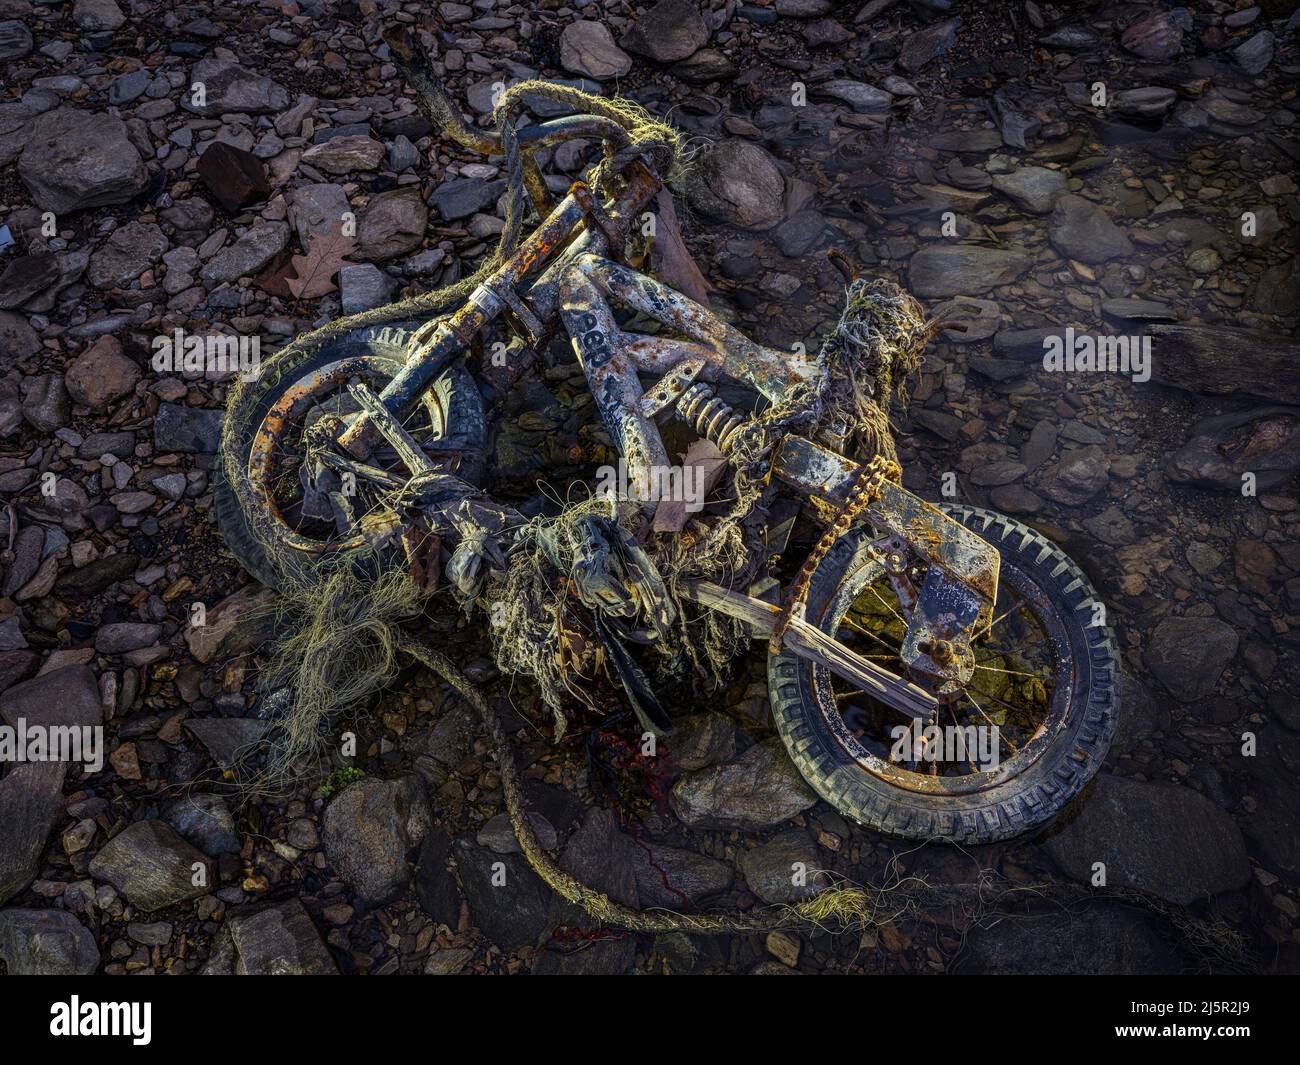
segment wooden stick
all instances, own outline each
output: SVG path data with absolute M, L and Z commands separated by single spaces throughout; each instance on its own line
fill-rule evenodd
M 797 615 L 791 621 L 784 638 L 786 646 L 797 655 L 807 658 L 860 687 L 873 697 L 908 716 L 927 722 L 938 703 L 930 693 L 876 665 Z M 748 623 L 759 637 L 770 635 L 780 614 L 780 607 L 705 581 L 683 582 L 682 588 L 687 598 Z

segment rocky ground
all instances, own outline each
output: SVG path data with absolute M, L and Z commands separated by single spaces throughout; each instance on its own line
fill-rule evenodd
M 110 759 L 98 774 L 59 762 L 7 766 L 0 783 L 0 961 L 11 972 L 653 972 L 1182 971 L 1221 965 L 1186 922 L 1237 933 L 1258 968 L 1294 972 L 1300 952 L 1300 703 L 1294 682 L 1300 618 L 1300 453 L 1297 30 L 1296 3 L 1006 3 L 663 0 L 655 6 L 313 0 L 177 4 L 137 0 L 0 0 L 0 706 L 4 723 L 105 725 Z M 810 346 L 838 313 L 841 287 L 821 252 L 836 246 L 968 327 L 933 344 L 900 427 L 907 484 L 933 500 L 944 494 L 1019 516 L 1064 545 L 1102 591 L 1127 664 L 1122 725 L 1104 773 L 1079 807 L 1041 837 L 969 852 L 903 845 L 852 827 L 804 788 L 775 739 L 757 651 L 725 694 L 686 722 L 654 766 L 631 764 L 610 736 L 557 747 L 526 721 L 537 709 L 528 687 L 495 676 L 479 631 L 446 608 L 428 623 L 501 701 L 509 700 L 538 830 L 571 870 L 631 904 L 726 910 L 797 899 L 792 862 L 878 884 L 912 874 L 961 889 L 983 874 L 1007 884 L 1086 885 L 1101 860 L 1113 886 L 1140 888 L 1159 905 L 1136 909 L 1107 898 L 1027 906 L 996 921 L 967 906 L 907 913 L 864 933 L 701 938 L 604 933 L 576 920 L 528 870 L 502 811 L 499 780 L 474 714 L 429 674 L 413 672 L 354 725 L 362 740 L 352 768 L 285 800 L 239 803 L 224 785 L 235 750 L 262 734 L 254 698 L 261 630 L 246 618 L 268 595 L 239 571 L 210 522 L 214 457 L 228 377 L 155 369 L 153 340 L 177 330 L 259 338 L 264 353 L 329 317 L 469 274 L 501 228 L 499 168 L 432 137 L 378 35 L 394 19 L 419 29 L 455 97 L 484 122 L 495 85 L 538 74 L 637 99 L 699 140 L 695 188 L 680 204 L 715 306 L 767 344 Z M 521 387 L 494 457 L 515 478 L 562 477 L 573 449 L 600 439 L 574 373 L 554 366 Z M 1153 378 L 1044 371 L 1042 337 L 1069 324 L 1081 333 L 1153 336 Z M 348 210 L 358 229 L 339 276 L 313 284 L 297 264 Z M 590 160 L 592 145 L 567 145 L 547 160 L 548 180 L 563 189 Z

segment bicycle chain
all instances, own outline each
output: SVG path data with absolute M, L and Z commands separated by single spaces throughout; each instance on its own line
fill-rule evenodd
M 878 454 L 860 468 L 854 482 L 847 491 L 845 500 L 826 531 L 810 553 L 792 582 L 769 640 L 769 654 L 780 654 L 784 635 L 793 620 L 796 609 L 804 604 L 813 574 L 820 563 L 836 543 L 852 526 L 864 510 L 879 497 L 886 479 L 895 483 L 900 482 L 902 472 L 900 464 Z

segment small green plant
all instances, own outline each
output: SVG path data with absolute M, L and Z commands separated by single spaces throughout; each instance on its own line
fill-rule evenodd
M 353 782 L 362 778 L 366 774 L 362 770 L 352 767 L 342 767 L 332 771 L 320 789 L 320 796 L 327 799 L 331 797 L 337 792 Z

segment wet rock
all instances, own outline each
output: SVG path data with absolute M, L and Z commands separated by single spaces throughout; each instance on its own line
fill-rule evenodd
M 229 919 L 229 928 L 237 958 L 234 971 L 240 975 L 337 975 L 337 968 L 301 901 L 296 898 L 252 913 L 233 913 Z
M 632 58 L 616 44 L 608 28 L 602 22 L 578 20 L 565 27 L 560 36 L 560 64 L 567 71 L 599 80 L 606 80 L 624 76 L 631 70 Z
M 1164 471 L 1170 481 L 1237 493 L 1241 491 L 1246 473 L 1254 476 L 1256 490 L 1270 490 L 1284 486 L 1300 468 L 1300 409 L 1285 407 L 1265 407 L 1202 420 L 1194 426 L 1189 441 L 1166 459 Z
M 1103 490 L 1107 486 L 1110 461 L 1101 447 L 1094 445 L 1088 447 L 1066 451 L 1058 462 L 1044 472 L 1042 479 L 1042 490 L 1046 495 L 1060 503 L 1071 506 L 1085 502 Z
M 793 903 L 810 897 L 829 885 L 829 879 L 822 871 L 817 849 L 805 830 L 793 828 L 754 848 L 740 851 L 736 862 L 751 892 L 768 904 Z
M 1232 51 L 1233 59 L 1244 72 L 1252 76 L 1260 74 L 1269 66 L 1273 57 L 1275 41 L 1273 33 L 1267 30 L 1261 30 Z
M 268 114 L 287 110 L 291 102 L 288 90 L 268 78 L 246 69 L 231 61 L 213 57 L 205 57 L 196 64 L 192 71 L 189 84 L 202 84 L 204 88 L 202 102 L 196 102 L 192 92 L 182 93 L 181 102 L 185 109 L 206 117 L 218 116 L 224 113 Z
M 289 234 L 288 225 L 278 220 L 252 225 L 231 245 L 224 248 L 203 266 L 199 276 L 210 287 L 252 276 L 264 267 L 287 246 Z
M 378 262 L 414 252 L 422 245 L 428 219 L 428 210 L 416 186 L 376 194 L 358 216 L 357 223 L 358 248 L 351 257 L 366 262 Z
M 377 169 L 383 161 L 385 153 L 383 144 L 365 134 L 335 136 L 326 141 L 308 148 L 302 155 L 303 163 L 330 174 L 340 175 Z
M 1284 316 L 1300 315 L 1300 255 L 1292 257 L 1286 262 L 1270 268 L 1262 273 L 1251 297 L 1251 306 L 1260 313 Z
M 695 5 L 685 0 L 662 0 L 637 19 L 624 38 L 623 45 L 634 53 L 647 56 L 661 63 L 670 63 L 685 59 L 707 43 L 709 36 L 709 30 Z
M 1041 167 L 1019 167 L 1009 174 L 997 174 L 992 177 L 992 187 L 1006 195 L 1020 207 L 1032 213 L 1043 214 L 1051 211 L 1056 202 L 1067 190 L 1066 178 L 1062 172 Z
M 736 753 L 736 724 L 728 715 L 717 712 L 708 712 L 690 716 L 675 724 L 673 734 L 662 742 L 661 749 L 670 762 L 673 771 L 688 772 L 733 759 Z
M 643 845 L 629 840 L 629 853 L 641 907 L 656 906 L 680 909 L 684 903 L 695 906 L 731 888 L 734 877 L 732 866 L 693 851 L 654 843 Z
M 93 877 L 111 884 L 139 909 L 150 912 L 207 894 L 214 882 L 214 872 L 209 867 L 209 859 L 189 844 L 162 820 L 143 820 L 130 825 L 108 842 L 90 862 L 89 871 Z
M 702 828 L 762 829 L 783 822 L 812 806 L 816 799 L 787 756 L 779 741 L 769 741 L 752 747 L 737 761 L 684 774 L 673 787 L 671 799 L 672 808 L 688 826 Z
M 377 267 L 369 263 L 356 265 L 346 264 L 341 267 L 338 273 L 341 309 L 346 316 L 381 306 L 389 302 L 393 286 L 392 280 Z
M 1117 257 L 1131 255 L 1133 251 L 1132 243 L 1122 230 L 1113 223 L 1103 208 L 1079 196 L 1065 195 L 1058 200 L 1052 212 L 1049 227 L 1049 239 L 1061 254 L 1088 264 L 1098 264 Z
M 156 224 L 132 221 L 116 229 L 105 244 L 91 255 L 85 278 L 96 288 L 109 289 L 129 286 L 147 269 L 160 261 L 168 246 L 167 238 Z
M 327 858 L 342 878 L 354 888 L 360 898 L 372 905 L 383 905 L 405 892 L 412 873 L 406 855 L 423 841 L 432 823 L 432 815 L 419 777 L 409 776 L 391 781 L 367 778 L 351 784 L 333 800 L 325 812 L 322 837 Z
M 237 765 L 242 754 L 249 752 L 265 735 L 269 727 L 266 721 L 250 718 L 193 717 L 185 721 L 185 728 L 201 742 L 216 763 L 223 769 L 230 769 Z
M 60 107 L 39 116 L 31 125 L 28 140 L 19 159 L 18 172 L 39 208 L 60 214 L 100 206 L 125 203 L 143 191 L 149 177 L 139 153 L 128 136 L 125 124 L 113 115 Z
M 1213 694 L 1223 671 L 1236 655 L 1239 643 L 1237 631 L 1217 618 L 1198 617 L 1164 618 L 1156 628 L 1142 655 L 1147 668 L 1180 701 L 1190 703 Z
M 893 103 L 893 97 L 891 93 L 862 82 L 841 79 L 829 81 L 817 87 L 817 91 L 848 104 L 858 113 L 868 113 L 888 111 Z
M 87 32 L 116 30 L 125 23 L 125 17 L 115 0 L 76 0 L 73 7 L 72 18 L 75 25 L 80 29 Z
M 10 975 L 37 976 L 81 976 L 93 974 L 99 965 L 100 957 L 94 935 L 70 913 L 60 910 L 13 909 L 0 910 L 0 955 Z
M 482 931 L 489 941 L 507 951 L 536 945 L 551 927 L 550 913 L 552 893 L 532 870 L 523 855 L 501 855 L 462 839 L 454 848 L 458 872 L 464 889 L 472 923 Z
M 1135 20 L 1121 35 L 1121 45 L 1129 51 L 1145 59 L 1160 62 L 1172 59 L 1181 49 L 1183 37 L 1183 27 L 1181 19 L 1169 11 L 1158 10 L 1147 13 Z
M 105 408 L 115 400 L 131 392 L 142 377 L 142 370 L 136 363 L 123 354 L 121 344 L 115 337 L 105 335 L 78 356 L 69 367 L 65 379 L 65 385 L 74 402 L 98 410 Z
M 154 420 L 154 442 L 159 451 L 167 452 L 214 453 L 218 450 L 224 417 L 224 411 L 187 407 L 164 402 L 159 407 Z
M 1010 917 L 1001 916 L 977 923 L 966 936 L 965 951 L 955 970 L 962 973 L 998 975 L 1120 975 L 1183 974 L 1190 961 L 1172 942 L 1160 924 L 1138 910 L 1110 901 L 1098 900 L 1081 907 L 1049 909 Z
M 221 206 L 233 214 L 246 206 L 266 198 L 271 192 L 264 165 L 254 154 L 222 141 L 215 141 L 209 145 L 200 157 L 197 168 L 200 178 Z
M 206 793 L 195 793 L 172 800 L 164 809 L 164 819 L 189 842 L 207 854 L 212 855 L 239 853 L 241 843 L 232 814 L 225 800 L 217 795 Z
M 1157 118 L 1167 113 L 1175 104 L 1177 97 L 1177 91 L 1167 88 L 1150 86 L 1120 91 L 1114 95 L 1112 102 L 1114 107 L 1120 114 L 1143 118 Z
M 63 808 L 62 787 L 67 765 L 59 763 L 28 763 L 14 766 L 0 782 L 0 824 L 5 828 L 0 834 L 0 905 L 22 891 L 34 880 L 40 870 L 40 859 L 50 833 L 61 816 Z
M 5 61 L 21 59 L 30 54 L 33 48 L 33 38 L 30 32 L 22 22 L 15 19 L 0 20 L 0 59 Z
M 691 189 L 691 196 L 696 206 L 710 216 L 745 229 L 762 230 L 775 226 L 783 217 L 784 180 L 774 160 L 762 147 L 746 141 L 728 140 L 712 146 L 697 164 L 696 182 Z
M 1102 774 L 1085 800 L 1080 814 L 1042 844 L 1044 849 L 1066 874 L 1081 883 L 1091 883 L 1097 862 L 1105 863 L 1106 886 L 1132 888 L 1150 893 L 1182 906 L 1243 886 L 1251 876 L 1242 834 L 1231 817 L 1195 790 L 1178 785 L 1147 783 Z
M 924 248 L 912 257 L 909 264 L 909 281 L 912 292 L 920 298 L 943 298 L 962 295 L 976 295 L 1016 280 L 1030 268 L 1034 259 L 1027 253 L 972 245 L 937 245 Z
M 505 180 L 487 181 L 464 178 L 459 178 L 442 182 L 430 197 L 430 204 L 437 209 L 442 218 L 449 221 L 464 219 L 494 204 L 507 186 Z
M 953 18 L 911 33 L 907 37 L 899 55 L 898 62 L 908 72 L 914 74 L 954 46 L 958 40 L 958 31 L 962 21 L 958 18 Z

